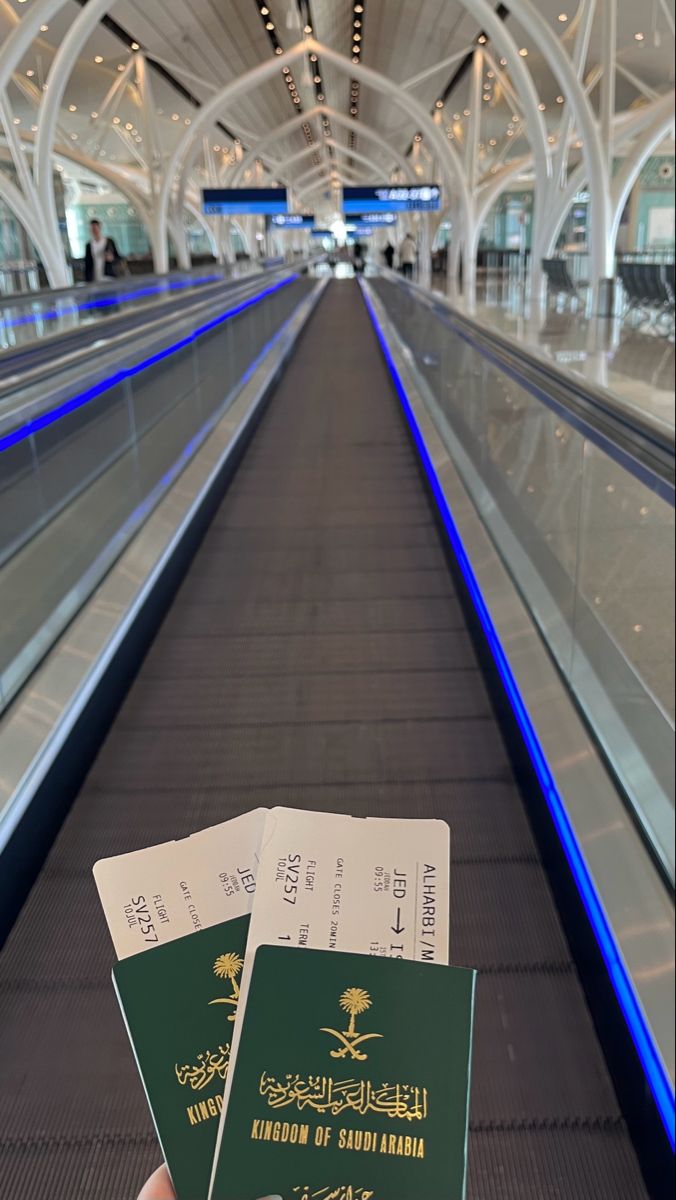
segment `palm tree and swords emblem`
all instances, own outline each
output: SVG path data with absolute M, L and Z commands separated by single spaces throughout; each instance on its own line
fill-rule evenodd
M 377 1033 L 360 1034 L 356 1027 L 357 1018 L 366 1013 L 372 1006 L 373 1002 L 369 993 L 362 988 L 348 988 L 340 998 L 340 1007 L 350 1018 L 348 1030 L 343 1032 L 330 1028 L 324 1028 L 320 1031 L 334 1037 L 342 1049 L 331 1050 L 331 1057 L 337 1059 L 349 1058 L 354 1061 L 365 1062 L 368 1058 L 368 1054 L 359 1049 L 366 1043 L 372 1040 L 380 1040 L 385 1036 Z
M 219 956 L 214 965 L 214 974 L 219 978 L 230 982 L 233 990 L 231 996 L 217 999 L 209 1002 L 209 1006 L 218 1005 L 231 1005 L 235 1011 L 227 1017 L 230 1022 L 236 1021 L 238 1003 L 240 998 L 240 988 L 238 980 L 244 965 L 243 959 L 237 954 L 229 953 Z

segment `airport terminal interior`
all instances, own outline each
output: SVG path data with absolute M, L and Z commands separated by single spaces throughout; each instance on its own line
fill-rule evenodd
M 674 1196 L 674 852 L 675 0 L 0 0 L 0 1200 L 655 1200 Z M 343 968 L 340 1005 L 324 999 Z

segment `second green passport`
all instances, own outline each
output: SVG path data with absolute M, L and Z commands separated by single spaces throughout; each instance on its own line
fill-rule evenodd
M 301 949 L 262 947 L 257 952 L 219 1154 L 213 1200 L 255 1200 L 262 1196 L 280 1196 L 285 1200 L 430 1200 L 463 1200 L 465 1192 L 472 1028 L 476 975 L 471 971 L 381 958 Z

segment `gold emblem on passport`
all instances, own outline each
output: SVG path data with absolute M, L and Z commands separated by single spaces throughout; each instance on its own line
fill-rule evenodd
M 360 1034 L 356 1027 L 357 1018 L 363 1015 L 371 1009 L 373 1002 L 368 992 L 360 988 L 348 988 L 340 998 L 340 1007 L 350 1018 L 348 1031 L 343 1032 L 330 1028 L 322 1028 L 320 1031 L 329 1035 L 336 1039 L 341 1048 L 331 1051 L 331 1057 L 335 1059 L 349 1059 L 361 1062 L 367 1061 L 368 1055 L 359 1048 L 373 1039 L 382 1039 L 384 1035 L 374 1033 Z
M 244 964 L 242 958 L 238 955 L 230 953 L 219 956 L 214 965 L 214 973 L 219 979 L 229 980 L 232 985 L 233 991 L 231 996 L 223 998 L 217 998 L 210 1002 L 210 1006 L 217 1005 L 232 1005 L 235 1011 L 229 1015 L 228 1020 L 233 1023 L 236 1019 L 237 1011 L 240 995 L 240 988 L 237 981 Z

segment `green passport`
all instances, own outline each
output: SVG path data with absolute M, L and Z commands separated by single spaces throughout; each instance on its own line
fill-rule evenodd
M 179 1200 L 207 1200 L 239 993 L 239 983 L 251 917 L 245 916 L 189 935 L 119 962 L 113 970 L 113 979 L 162 1149 Z
M 302 949 L 260 947 L 256 956 L 215 1174 L 213 1200 L 254 1200 L 262 1196 L 280 1196 L 285 1200 L 460 1200 L 465 1196 L 472 1035 L 476 973 L 467 970 L 388 959 Z

